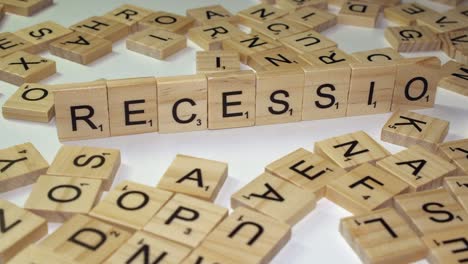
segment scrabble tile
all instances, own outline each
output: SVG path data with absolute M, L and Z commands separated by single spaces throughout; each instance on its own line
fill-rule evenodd
M 259 52 L 250 56 L 248 63 L 248 65 L 252 68 L 258 73 L 262 72 L 283 71 L 293 70 L 302 71 L 303 68 L 309 64 L 299 57 L 297 53 L 290 49 L 285 47 L 277 47 L 279 48 L 270 49 L 265 51 Z
M 20 51 L 32 52 L 34 48 L 33 44 L 23 39 L 12 33 L 6 32 L 2 32 L 4 33 L 0 33 L 0 58 L 4 57 L 13 53 Z
M 107 95 L 109 107 L 110 129 L 111 136 L 116 136 L 133 134 L 154 132 L 158 131 L 157 95 L 156 79 L 153 77 L 138 78 L 107 81 Z
M 351 77 L 351 68 L 349 62 L 356 62 L 352 57 L 337 49 L 331 49 L 327 50 L 322 50 L 301 55 L 301 57 L 311 65 L 304 67 L 305 77 L 304 98 L 302 120 L 312 120 L 329 118 L 344 117 L 346 114 L 346 110 L 348 102 L 348 96 Z
M 284 223 L 249 209 L 242 207 L 238 207 L 221 224 L 217 226 L 213 232 L 209 234 L 200 247 L 194 250 L 193 253 L 182 263 L 187 264 L 200 263 L 201 261 L 209 263 L 254 263 L 258 264 L 263 263 L 270 263 L 271 260 L 291 238 L 291 227 Z
M 402 146 L 408 147 L 416 144 L 428 150 L 433 151 L 437 150 L 437 144 L 441 143 L 447 135 L 449 126 L 449 122 L 447 121 L 413 112 L 398 111 L 393 114 L 383 127 L 381 134 L 381 140 Z
M 440 60 L 436 57 L 422 57 L 418 58 L 410 58 L 397 61 L 397 69 L 394 94 L 392 105 L 392 111 L 417 109 L 424 108 L 433 107 L 435 101 L 437 85 L 440 79 Z
M 378 16 L 381 9 L 381 5 L 377 4 L 365 3 L 357 1 L 348 1 L 342 5 L 341 9 L 338 15 L 338 23 L 343 24 L 361 27 L 375 28 L 377 23 Z
M 45 85 L 34 83 L 27 83 L 19 87 L 15 93 L 7 99 L 2 108 L 2 113 L 4 118 L 9 119 L 25 120 L 30 121 L 47 123 L 55 116 L 54 106 L 53 91 L 54 87 L 50 85 Z
M 361 130 L 357 132 L 351 133 L 323 140 L 315 143 L 314 148 L 314 152 L 332 161 L 342 168 L 346 169 L 348 171 L 358 166 L 367 162 L 373 164 L 377 161 L 390 155 L 388 151 L 380 145 L 367 134 Z
M 96 218 L 120 227 L 132 230 L 138 230 L 143 228 L 149 221 L 167 202 L 171 198 L 173 194 L 169 192 L 133 182 L 127 181 L 122 181 L 105 196 L 89 213 L 89 215 Z
M 300 1 L 294 0 L 277 0 L 276 5 L 278 7 L 282 9 L 287 10 L 291 13 L 306 7 L 311 7 L 319 9 L 328 9 L 328 4 L 327 0 L 298 0 Z
M 462 207 L 468 212 L 468 177 L 464 176 L 460 176 L 450 177 L 445 178 L 444 183 L 444 188 L 451 194 L 453 198 L 455 198 Z
M 266 166 L 265 171 L 273 175 L 288 181 L 305 190 L 313 192 L 317 199 L 319 199 L 325 196 L 326 186 L 332 181 L 345 174 L 346 174 L 346 171 L 329 161 L 318 155 L 301 148 L 300 148 L 273 162 Z
M 127 36 L 130 31 L 130 27 L 127 25 L 105 17 L 94 16 L 79 22 L 71 26 L 70 25 L 70 29 L 82 33 L 88 34 L 115 42 Z
M 102 16 L 104 17 L 122 23 L 130 27 L 130 32 L 136 32 L 138 29 L 138 23 L 153 13 L 153 11 L 148 9 L 133 5 L 127 4 L 124 4 Z
M 157 11 L 148 16 L 139 22 L 138 23 L 138 30 L 143 30 L 151 27 L 151 28 L 163 30 L 179 34 L 184 34 L 193 26 L 194 22 L 193 18 L 183 16 L 171 13 L 162 11 Z
M 30 263 L 39 264 L 77 264 L 72 261 L 66 260 L 60 256 L 42 248 L 36 245 L 30 245 L 12 258 L 8 263 L 11 264 L 23 264 L 27 263 L 32 264 Z
M 313 30 L 309 30 L 304 32 L 303 32 L 287 37 L 278 40 L 282 43 L 287 47 L 293 50 L 298 53 L 306 53 L 324 49 L 336 48 L 338 44 L 319 33 Z
M 401 27 L 390 27 L 386 28 L 384 32 L 386 41 L 396 50 L 400 52 L 408 52 L 427 51 L 431 51 L 440 50 L 441 46 L 441 41 L 437 36 L 429 27 L 425 26 L 405 26 Z
M 50 53 L 56 56 L 81 64 L 85 65 L 89 64 L 106 55 L 112 52 L 112 42 L 108 40 L 88 34 L 80 32 L 74 32 L 51 43 L 49 47 Z
M 222 44 L 223 50 L 230 50 L 237 51 L 240 55 L 240 61 L 244 64 L 248 64 L 251 56 L 257 53 L 273 49 L 283 45 L 277 41 L 271 39 L 260 34 L 239 34 L 227 39 L 223 40 Z
M 47 21 L 28 27 L 27 27 L 15 32 L 14 34 L 27 41 L 33 44 L 33 48 L 31 52 L 34 53 L 42 52 L 47 50 L 50 43 L 55 40 L 65 36 L 73 32 L 71 30 L 66 28 L 52 21 Z
M 466 227 L 460 227 L 447 230 L 441 230 L 438 232 L 432 234 L 424 235 L 422 238 L 424 242 L 429 250 L 429 253 L 427 257 L 429 263 L 445 264 L 455 264 L 462 263 L 466 262 L 468 258 L 468 254 L 466 252 L 466 246 L 468 238 L 468 233 Z
M 377 166 L 392 174 L 405 182 L 409 185 L 412 192 L 438 188 L 442 185 L 443 178 L 454 174 L 456 167 L 444 159 L 417 145 L 412 145 L 407 149 L 381 160 L 377 162 Z
M 44 236 L 47 235 L 48 229 L 46 220 L 5 200 L 0 200 L 0 220 L 2 228 L 1 227 L 0 246 L 0 262 L 5 263 L 29 245 L 39 240 Z
M 97 148 L 95 147 L 75 146 L 63 145 L 58 152 L 53 162 L 47 171 L 47 175 L 54 175 L 72 177 L 97 179 L 103 181 L 102 189 L 108 190 L 112 184 L 114 178 L 120 165 L 120 151 L 116 149 Z
M 12 190 L 34 183 L 41 174 L 45 173 L 49 166 L 48 162 L 44 159 L 38 150 L 30 143 L 24 143 L 0 150 L 0 193 Z
M 401 0 L 358 0 L 361 2 L 371 3 L 376 4 L 380 4 L 384 7 L 396 6 L 401 4 Z
M 452 196 L 445 189 L 439 189 L 437 190 L 432 190 L 400 195 L 394 198 L 395 200 L 395 208 L 406 220 L 418 235 L 425 235 L 438 232 L 441 230 L 465 226 L 466 227 L 468 219 L 468 215 Z
M 45 239 L 38 246 L 63 258 L 67 261 L 72 261 L 75 263 L 101 263 L 106 259 L 116 250 L 125 243 L 127 239 L 131 236 L 128 232 L 87 216 L 77 214 L 71 218 Z
M 0 62 L 0 80 L 19 86 L 25 83 L 37 82 L 47 78 L 56 73 L 56 65 L 55 61 L 44 58 L 40 56 L 31 54 L 23 51 L 18 51 L 7 56 L 3 58 Z
M 450 57 L 463 64 L 468 64 L 468 55 L 467 57 L 468 51 L 468 30 L 462 30 L 460 31 L 450 32 L 439 34 L 439 38 L 441 39 L 441 43 L 442 49 L 446 55 Z M 468 14 L 468 9 L 467 12 Z
M 454 16 L 460 19 L 464 19 L 467 20 L 468 18 L 468 6 L 466 5 L 459 5 L 455 7 L 444 13 L 451 16 Z
M 39 215 L 52 222 L 63 222 L 70 218 L 75 214 L 87 214 L 95 204 L 100 196 L 102 180 L 84 178 L 55 176 L 41 175 L 34 185 L 32 191 L 25 204 L 25 208 Z
M 393 201 L 393 197 L 399 194 L 404 193 L 408 190 L 408 184 L 387 172 L 371 164 L 365 163 L 353 169 L 343 176 L 333 181 L 327 185 L 327 190 L 326 195 L 327 199 L 344 208 L 354 214 L 361 214 L 382 208 L 392 206 Z
M 83 139 L 109 137 L 110 135 L 108 106 L 106 82 L 102 79 L 97 81 L 84 83 L 75 83 L 58 86 L 54 93 L 54 101 L 56 112 L 56 123 L 59 140 L 64 141 Z
M 228 174 L 228 164 L 223 162 L 178 154 L 160 180 L 158 186 L 158 188 L 174 192 L 190 195 L 203 200 L 214 201 L 224 183 Z
M 233 71 L 240 71 L 240 57 L 238 52 L 232 51 L 226 51 L 199 51 L 196 53 L 197 73 L 203 74 L 208 73 L 216 72 Z
M 411 25 L 415 25 L 418 18 L 425 16 L 433 16 L 437 15 L 437 12 L 423 5 L 416 3 L 405 3 L 407 4 L 398 5 L 393 7 L 389 7 L 384 9 L 384 17 L 388 20 L 399 25 L 407 26 Z
M 288 14 L 288 11 L 281 9 L 275 7 L 271 5 L 262 3 L 254 6 L 252 6 L 237 13 L 239 23 L 250 27 L 256 24 L 260 24 L 274 20 L 283 17 Z
M 217 50 L 222 49 L 222 42 L 225 40 L 238 35 L 244 34 L 240 29 L 226 21 L 218 21 L 216 22 L 212 22 L 208 24 L 202 26 L 191 28 L 188 32 L 188 38 L 200 47 L 205 50 Z
M 159 29 L 151 27 L 147 29 L 140 32 L 135 33 L 129 37 L 126 41 L 126 45 L 127 49 L 152 57 L 156 59 L 163 60 L 172 55 L 187 47 L 187 41 L 185 36 Z
M 130 263 L 143 260 L 147 263 L 180 263 L 190 254 L 191 250 L 190 248 L 163 238 L 152 235 L 142 231 L 138 231 L 120 248 L 108 259 L 104 263 L 108 264 L 117 263 Z
M 265 71 L 257 72 L 256 91 L 256 125 L 265 125 L 301 121 L 303 96 L 304 90 L 304 72 L 300 69 L 296 70 Z
M 454 61 L 450 61 L 442 66 L 442 71 L 445 73 L 438 85 L 440 87 L 468 97 L 468 65 L 458 63 Z
M 208 125 L 207 92 L 207 81 L 205 75 L 197 74 L 199 75 L 191 75 L 167 77 L 163 77 L 157 78 L 158 97 L 159 129 L 159 133 L 168 133 L 206 130 Z
M 262 34 L 272 39 L 277 40 L 299 33 L 303 32 L 309 29 L 309 28 L 301 24 L 282 18 L 259 24 L 255 24 L 251 26 L 252 32 Z
M 352 70 L 349 92 L 347 112 L 346 115 L 351 116 L 375 114 L 391 112 L 392 99 L 394 91 L 395 84 L 396 64 L 389 62 L 366 62 L 364 63 L 354 63 L 350 65 Z
M 150 221 L 144 228 L 145 231 L 153 234 L 193 248 L 197 247 L 214 228 L 227 216 L 228 210 L 212 203 L 181 194 L 176 194 Z
M 43 9 L 53 5 L 53 0 L 26 0 L 28 1 L 20 0 L 0 0 L 0 4 L 3 4 L 5 7 L 5 11 L 9 13 L 12 13 L 17 15 L 26 16 L 31 16 L 36 13 Z
M 399 216 L 395 210 L 391 208 L 387 208 L 376 211 L 367 213 L 362 215 L 344 218 L 340 222 L 340 233 L 364 263 L 411 263 L 426 258 L 427 250 L 423 242 L 410 227 L 401 216 Z
M 336 25 L 337 23 L 337 16 L 326 11 L 311 7 L 304 7 L 286 16 L 285 19 L 301 24 L 318 32 L 323 31 Z
M 418 17 L 417 21 L 418 25 L 423 25 L 428 27 L 432 30 L 437 33 L 443 33 L 461 30 L 468 29 L 468 25 L 467 21 L 459 17 L 448 14 L 438 14 L 434 16 L 424 16 Z
M 201 25 L 215 21 L 220 21 L 235 22 L 236 18 L 226 9 L 221 5 L 211 5 L 197 8 L 187 9 L 186 12 L 187 17 L 194 19 L 197 25 Z
M 263 173 L 254 179 L 231 196 L 231 208 L 236 208 L 242 206 L 252 209 L 272 217 L 280 221 L 293 225 L 297 223 L 314 209 L 316 204 L 316 199 L 315 195 L 307 190 L 302 189 L 287 181 L 268 173 Z
M 446 142 L 438 146 L 439 154 L 444 157 L 448 159 L 457 166 L 456 174 L 461 175 L 468 175 L 468 139 L 462 139 L 458 140 Z
M 397 61 L 404 58 L 400 55 L 400 53 L 391 48 L 383 48 L 381 49 L 377 49 L 358 52 L 355 52 L 351 54 L 356 60 L 362 63 L 365 62 L 382 62 Z
M 256 76 L 254 71 L 245 71 L 207 74 L 208 86 L 208 128 L 213 129 L 234 128 L 239 127 L 254 126 L 256 114 L 255 112 Z

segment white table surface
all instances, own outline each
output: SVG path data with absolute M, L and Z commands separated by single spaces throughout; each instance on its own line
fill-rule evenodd
M 122 163 L 114 184 L 125 179 L 155 186 L 177 153 L 229 162 L 229 176 L 216 201 L 220 205 L 229 207 L 230 195 L 260 174 L 268 163 L 300 147 L 312 150 L 314 142 L 358 130 L 364 130 L 394 153 L 404 148 L 379 141 L 381 128 L 391 114 L 376 115 L 234 129 L 161 135 L 156 133 L 71 142 L 67 144 L 114 148 L 121 149 Z M 47 52 L 40 54 L 56 61 L 58 73 L 43 83 L 60 83 L 89 81 L 101 78 L 112 79 L 132 77 L 181 75 L 195 73 L 195 52 L 200 49 L 190 41 L 188 48 L 164 61 L 160 61 L 126 50 L 124 40 L 114 43 L 113 53 L 88 66 L 83 66 L 54 56 Z M 305 264 L 316 263 L 360 263 L 359 259 L 338 232 L 339 219 L 351 214 L 323 198 L 317 203 L 317 208 L 294 227 L 292 239 L 271 263 Z M 228 0 L 224 1 L 204 0 L 163 0 L 159 1 L 129 0 L 56 0 L 56 4 L 32 17 L 23 17 L 7 14 L 0 24 L 1 32 L 12 32 L 50 19 L 65 26 L 69 26 L 90 16 L 103 14 L 126 2 L 152 9 L 184 14 L 186 9 L 220 3 L 233 13 L 258 3 L 253 0 Z M 53 159 L 61 144 L 58 140 L 54 121 L 48 124 L 8 120 L 0 116 L 0 149 L 29 141 L 35 145 L 50 163 Z M 468 138 L 468 98 L 445 90 L 438 89 L 435 108 L 417 111 L 450 121 L 450 131 L 446 140 Z M 352 52 L 389 46 L 384 39 L 383 30 L 388 24 L 386 20 L 380 17 L 377 29 L 371 29 L 339 25 L 322 33 L 338 43 L 340 48 L 348 52 Z M 0 195 L 0 199 L 6 199 L 20 206 L 24 204 L 31 190 L 31 185 Z M 15 86 L 0 81 L 0 106 L 16 90 Z M 403 55 L 406 56 L 419 56 L 432 55 L 437 56 L 444 62 L 449 59 L 441 52 L 422 52 Z M 415 1 L 444 12 L 449 7 L 426 1 Z M 49 224 L 50 233 L 60 225 Z

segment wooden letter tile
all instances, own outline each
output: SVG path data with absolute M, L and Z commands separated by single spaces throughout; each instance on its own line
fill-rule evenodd
M 86 65 L 112 52 L 112 42 L 108 40 L 99 37 L 84 33 L 80 32 L 74 32 L 51 43 L 50 46 L 50 51 L 53 55 L 81 64 Z
M 238 52 L 232 51 L 198 51 L 196 54 L 196 64 L 197 70 L 196 68 L 197 73 L 203 74 L 215 72 L 234 71 L 240 71 L 240 57 Z
M 338 23 L 343 24 L 356 26 L 361 27 L 367 27 L 372 28 L 376 27 L 377 19 L 380 12 L 381 6 L 378 4 L 365 3 L 357 1 L 348 1 L 342 5 L 341 9 L 338 15 Z
M 182 16 L 175 14 L 162 11 L 157 11 L 148 16 L 142 20 L 138 24 L 138 28 L 140 31 L 146 29 L 150 27 L 156 29 L 158 29 L 180 34 L 184 34 L 192 27 L 194 23 L 194 19 L 189 17 Z
M 320 9 L 328 9 L 328 4 L 327 0 L 298 0 L 300 1 L 294 0 L 276 0 L 276 4 L 279 8 L 287 10 L 291 12 L 292 13 L 303 8 L 308 7 L 312 7 Z
M 442 44 L 442 49 L 446 55 L 454 59 L 458 62 L 464 64 L 468 64 L 468 30 L 462 30 L 460 31 L 450 32 L 438 35 L 441 40 Z M 468 15 L 468 9 L 467 12 Z
M 317 32 L 312 30 L 307 31 L 303 32 L 287 37 L 278 40 L 282 43 L 287 47 L 293 50 L 298 53 L 305 53 L 312 52 L 324 49 L 335 48 L 337 47 L 337 43 L 327 38 L 321 34 Z
M 81 215 L 75 215 L 39 244 L 39 246 L 58 255 L 68 261 L 73 261 L 73 263 L 80 263 L 84 264 L 91 263 L 101 263 L 111 255 L 116 250 L 125 243 L 127 239 L 131 236 L 128 232 L 87 216 Z
M 381 135 L 381 140 L 392 143 L 397 145 L 409 147 L 409 146 L 417 144 L 431 151 L 435 151 L 437 148 L 437 144 L 441 143 L 447 135 L 449 127 L 449 122 L 447 121 L 420 114 L 413 112 L 408 112 L 400 111 L 394 113 L 383 127 Z
M 465 227 L 455 228 L 447 230 L 441 230 L 435 233 L 426 235 L 422 237 L 423 240 L 429 250 L 429 253 L 427 257 L 429 263 L 440 264 L 455 264 L 466 263 L 468 259 L 467 249 L 468 239 L 468 234 L 466 226 Z
M 337 178 L 346 174 L 346 171 L 329 161 L 318 155 L 301 148 L 300 148 L 273 162 L 266 166 L 265 171 L 290 182 L 308 191 L 314 192 L 317 199 L 319 199 L 325 196 L 326 189 L 326 185 Z
M 467 212 L 468 212 L 468 178 L 465 174 L 465 176 L 461 176 L 449 177 L 445 178 L 444 183 L 444 188 L 452 194 L 452 195 Z
M 216 21 L 208 24 L 190 29 L 188 33 L 188 38 L 200 47 L 205 50 L 218 50 L 222 49 L 222 41 L 235 36 L 245 34 L 236 26 L 225 21 Z
M 158 131 L 157 95 L 156 80 L 154 77 L 149 77 L 145 78 L 140 78 L 107 81 L 107 93 L 109 109 L 110 127 L 110 132 L 112 136 L 154 132 Z
M 31 143 L 26 143 L 17 145 L 4 149 L 0 149 L 0 193 L 5 192 L 34 183 L 41 174 L 45 173 L 49 166 L 48 163 Z
M 197 198 L 209 201 L 214 201 L 225 181 L 228 174 L 228 164 L 223 162 L 222 162 L 183 155 L 178 154 L 162 177 L 157 187 L 161 189 L 193 196 Z
M 417 109 L 424 108 L 433 107 L 435 101 L 437 85 L 440 79 L 440 60 L 436 57 L 422 57 L 420 58 L 412 58 L 400 60 L 397 63 L 397 71 L 395 84 L 395 88 L 392 105 L 392 111 Z
M 454 61 L 450 61 L 441 67 L 444 74 L 444 78 L 443 76 L 438 85 L 440 87 L 468 97 L 468 65 L 458 63 Z
M 277 72 L 282 70 L 286 71 L 291 70 L 303 71 L 302 69 L 308 65 L 304 60 L 299 57 L 297 53 L 290 49 L 285 47 L 277 47 L 279 48 L 270 49 L 265 51 L 259 52 L 250 56 L 248 63 L 249 66 L 254 69 L 257 73 L 262 72 L 266 73 L 270 73 L 273 71 Z
M 255 125 L 255 105 L 256 83 L 256 74 L 252 71 L 238 71 L 240 72 L 214 73 L 207 75 L 208 83 L 208 129 L 214 129 L 233 128 L 251 126 Z
M 410 186 L 410 191 L 419 191 L 438 188 L 442 185 L 443 178 L 454 174 L 456 167 L 440 157 L 417 145 L 412 145 L 407 149 L 381 160 L 377 162 L 377 166 L 383 169 L 404 181 Z
M 220 5 L 212 5 L 210 6 L 201 7 L 197 8 L 189 9 L 186 12 L 187 17 L 193 18 L 199 26 L 214 21 L 221 21 L 234 22 L 235 18 L 230 12 Z
M 49 251 L 37 245 L 30 245 L 12 258 L 7 264 L 26 264 L 24 263 L 32 264 L 30 263 L 39 264 L 75 264 L 77 263 L 70 260 L 66 260 L 59 255 Z
M 301 24 L 318 32 L 323 31 L 336 25 L 337 23 L 337 16 L 326 11 L 311 7 L 305 7 L 285 17 L 285 19 Z
M 129 181 L 124 181 L 120 183 L 105 196 L 89 213 L 89 215 L 109 223 L 129 229 L 142 229 L 149 221 L 162 207 L 172 197 L 172 193 Z
M 3 58 L 0 62 L 0 80 L 14 84 L 18 86 L 22 85 L 24 83 L 38 82 L 56 73 L 56 65 L 55 61 L 50 60 L 37 55 L 30 54 L 26 52 L 22 51 L 18 51 L 7 56 Z
M 395 84 L 396 67 L 394 63 L 388 62 L 376 63 L 378 62 L 368 62 L 364 63 L 356 63 L 351 64 L 352 71 L 349 92 L 347 112 L 347 116 L 375 114 L 390 112 L 391 108 Z
M 369 162 L 373 164 L 377 161 L 390 155 L 388 151 L 380 145 L 367 134 L 362 131 L 352 133 L 323 140 L 315 143 L 314 152 L 332 161 L 342 168 L 349 170 L 354 168 L 364 163 Z
M 300 188 L 280 178 L 267 173 L 263 173 L 252 181 L 243 187 L 231 196 L 231 204 L 232 208 L 236 208 L 242 206 L 255 210 L 272 217 L 280 221 L 293 225 L 298 222 L 315 208 L 316 200 L 314 193 L 308 191 Z
M 47 172 L 48 175 L 53 175 L 85 178 L 98 179 L 103 181 L 103 189 L 108 190 L 112 184 L 114 178 L 120 165 L 120 151 L 116 149 L 111 149 L 90 147 L 70 146 L 65 145 L 61 147 Z
M 73 31 L 58 24 L 54 22 L 50 21 L 46 21 L 20 30 L 14 33 L 14 34 L 27 41 L 33 44 L 33 48 L 31 52 L 34 53 L 42 52 L 48 49 L 49 43 L 55 40 L 65 36 L 73 32 Z
M 468 139 L 458 140 L 454 141 L 446 142 L 438 146 L 439 154 L 444 157 L 448 159 L 458 167 L 456 174 L 461 175 L 468 175 Z
M 362 63 L 367 62 L 379 62 L 381 63 L 383 62 L 396 61 L 404 58 L 400 55 L 400 53 L 391 48 L 383 48 L 381 49 L 377 49 L 352 53 L 351 55 L 358 61 Z
M 437 189 L 439 190 L 434 190 L 405 194 L 395 197 L 395 208 L 406 220 L 410 225 L 420 236 L 438 232 L 441 230 L 465 226 L 466 229 L 468 221 L 468 215 L 452 196 L 445 189 Z
M 147 263 L 181 263 L 190 254 L 191 248 L 179 244 L 163 238 L 152 235 L 142 231 L 138 231 L 121 247 L 108 259 L 103 263 L 107 264 L 130 263 L 144 260 Z
M 433 16 L 422 16 L 417 18 L 417 24 L 427 26 L 432 30 L 437 33 L 443 33 L 461 30 L 468 29 L 468 21 L 460 17 L 449 14 L 437 14 Z
M 282 45 L 278 42 L 262 35 L 258 34 L 239 34 L 223 41 L 222 45 L 224 50 L 233 50 L 239 52 L 240 56 L 240 59 L 243 64 L 248 64 L 251 56 L 257 53 L 273 49 L 281 46 Z
M 459 17 L 457 18 L 461 19 L 468 20 L 468 6 L 466 5 L 458 5 L 458 6 L 453 8 L 446 12 L 444 13 L 451 16 Z M 451 0 L 446 0 L 449 1 Z M 455 0 L 457 1 L 459 0 Z
M 144 19 L 148 16 L 154 12 L 151 10 L 147 9 L 133 5 L 128 4 L 124 4 L 113 10 L 105 14 L 103 17 L 122 23 L 130 27 L 130 32 L 136 32 L 138 29 L 138 22 Z
M 284 223 L 262 214 L 243 207 L 239 207 L 234 210 L 232 214 L 228 217 L 210 233 L 206 239 L 199 248 L 195 249 L 191 255 L 182 263 L 187 264 L 202 263 L 206 261 L 209 263 L 224 263 L 228 264 L 241 263 L 263 264 L 270 263 L 271 260 L 291 238 L 291 227 Z
M 340 232 L 349 244 L 364 263 L 411 263 L 423 259 L 427 253 L 427 249 L 422 241 L 399 214 L 393 208 L 388 208 L 356 216 L 342 219 L 340 223 Z
M 437 15 L 437 12 L 420 4 L 416 3 L 406 3 L 408 4 L 397 5 L 399 6 L 389 7 L 384 9 L 384 14 L 385 18 L 396 24 L 406 26 L 412 25 L 416 24 L 416 20 L 421 17 L 426 16 L 433 16 Z
M 284 16 L 288 14 L 288 11 L 276 8 L 271 5 L 267 4 L 259 4 L 240 11 L 237 15 L 241 24 L 251 27 L 252 25 L 256 25 L 277 19 Z
M 354 214 L 359 214 L 386 207 L 392 206 L 393 197 L 407 191 L 408 185 L 403 181 L 379 168 L 367 163 L 365 163 L 349 172 L 345 175 L 331 182 L 327 187 L 326 198 Z
M 440 50 L 441 46 L 441 42 L 437 35 L 428 27 L 424 26 L 407 26 L 403 27 L 389 27 L 385 29 L 385 38 L 388 43 L 396 50 L 400 52 L 434 51 Z
M 198 246 L 205 238 L 227 215 L 228 211 L 227 209 L 216 205 L 209 202 L 190 197 L 182 194 L 176 194 L 150 221 L 144 228 L 145 231 L 182 244 L 194 248 Z
M 187 75 L 183 76 L 163 77 L 157 79 L 158 95 L 159 133 L 168 133 L 206 130 L 208 125 L 207 92 L 207 81 L 205 75 Z
M 9 119 L 27 120 L 30 121 L 47 123 L 55 116 L 53 92 L 54 87 L 49 85 L 44 85 L 36 83 L 27 83 L 20 86 L 17 90 L 4 104 L 2 108 L 3 117 Z
M 71 26 L 70 28 L 78 32 L 85 33 L 98 37 L 106 39 L 112 42 L 115 42 L 127 36 L 130 31 L 130 27 L 127 25 L 105 17 L 98 17 L 94 16 L 77 23 Z
M 37 241 L 47 234 L 48 228 L 46 220 L 5 200 L 0 200 L 0 219 L 2 228 L 0 234 L 0 262 L 5 263 L 14 256 L 29 245 Z
M 285 19 L 279 18 L 281 19 L 276 19 L 271 21 L 260 24 L 256 24 L 252 25 L 252 32 L 262 34 L 272 39 L 277 40 L 299 33 L 303 32 L 309 29 L 309 28 L 303 25 L 296 22 Z
M 34 47 L 31 43 L 21 38 L 14 34 L 7 32 L 2 32 L 4 33 L 0 33 L 0 58 L 4 57 L 13 53 L 20 51 L 32 52 Z
M 34 185 L 31 193 L 25 204 L 25 208 L 43 217 L 52 222 L 64 222 L 75 214 L 87 214 L 95 204 L 100 196 L 102 180 L 73 177 L 52 176 L 42 175 Z
M 92 82 L 67 84 L 58 86 L 54 93 L 54 103 L 56 111 L 56 123 L 59 139 L 62 141 L 95 138 L 110 137 L 108 104 L 106 82 L 102 80 Z
M 151 27 L 147 29 L 140 32 L 135 33 L 127 39 L 126 44 L 127 49 L 137 52 L 156 59 L 163 60 L 168 57 L 174 54 L 183 49 L 187 47 L 187 41 L 185 36 L 181 35 L 171 32 Z
M 9 13 L 12 13 L 17 15 L 26 16 L 31 16 L 41 10 L 52 5 L 53 5 L 53 0 L 0 0 L 0 3 L 4 5 L 5 7 L 5 11 Z

